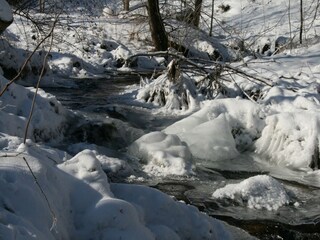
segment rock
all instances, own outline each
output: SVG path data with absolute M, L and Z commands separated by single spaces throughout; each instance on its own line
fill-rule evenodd
M 0 35 L 13 21 L 13 15 L 12 10 L 10 6 L 6 1 L 7 0 L 0 0 Z
M 278 53 L 282 51 L 286 48 L 287 45 L 289 45 L 291 40 L 288 38 L 287 37 L 279 36 L 275 41 L 275 53 Z

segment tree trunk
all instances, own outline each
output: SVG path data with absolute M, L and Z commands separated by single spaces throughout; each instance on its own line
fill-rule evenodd
M 168 39 L 162 19 L 160 14 L 159 5 L 159 0 L 148 0 L 148 4 L 147 9 L 148 7 L 149 22 L 152 39 L 154 46 L 156 51 L 166 51 L 168 47 Z
M 195 27 L 199 27 L 201 13 L 202 1 L 203 0 L 195 0 L 195 4 L 194 15 L 193 24 Z
M 302 44 L 303 27 L 303 0 L 300 0 L 300 35 L 299 33 L 300 44 Z
M 214 11 L 214 0 L 212 0 L 211 13 L 210 27 L 209 36 L 212 36 L 213 26 Z
M 124 11 L 129 11 L 130 3 L 129 5 L 130 1 L 131 0 L 123 0 Z
M 44 1 L 46 0 L 39 0 L 39 5 L 40 9 L 39 9 L 42 14 L 44 11 L 44 6 L 45 8 L 44 4 L 45 5 Z

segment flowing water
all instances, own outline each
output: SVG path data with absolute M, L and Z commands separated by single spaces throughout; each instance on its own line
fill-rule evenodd
M 118 176 L 111 177 L 112 181 L 137 183 L 154 187 L 166 193 L 195 206 L 210 215 L 244 229 L 260 239 L 320 239 L 320 182 L 318 178 L 302 180 L 304 176 L 297 172 L 284 172 L 276 168 L 263 164 L 264 160 L 250 153 L 246 153 L 236 159 L 232 159 L 228 161 L 214 162 L 195 161 L 196 165 L 195 175 L 190 177 L 151 177 L 146 175 L 135 166 L 137 177 L 129 180 Z M 179 117 L 166 116 L 159 114 L 155 116 L 147 106 L 133 101 L 133 93 L 126 90 L 135 84 L 139 84 L 139 76 L 116 75 L 109 78 L 83 79 L 68 80 L 76 84 L 77 88 L 48 88 L 44 90 L 53 94 L 68 108 L 74 111 L 77 115 L 74 126 L 70 128 L 66 142 L 60 147 L 66 150 L 68 145 L 84 141 L 107 147 L 113 150 L 108 153 L 121 159 L 125 158 L 125 147 L 133 141 L 145 133 L 156 130 L 160 130 L 178 120 Z M 294 195 L 295 201 L 299 202 L 299 206 L 292 204 L 280 208 L 276 211 L 250 209 L 243 204 L 218 201 L 211 197 L 214 190 L 228 183 L 237 183 L 249 177 L 260 174 L 270 174 L 284 184 Z

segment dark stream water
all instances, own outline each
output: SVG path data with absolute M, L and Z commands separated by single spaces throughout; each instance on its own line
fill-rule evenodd
M 129 182 L 147 185 L 158 189 L 181 200 L 196 206 L 201 210 L 214 217 L 225 221 L 232 225 L 242 228 L 259 239 L 286 239 L 290 240 L 301 239 L 320 239 L 320 188 L 306 184 L 297 183 L 293 180 L 287 181 L 279 179 L 286 187 L 294 193 L 299 206 L 298 208 L 292 204 L 282 207 L 276 211 L 248 209 L 244 204 L 217 201 L 210 197 L 215 189 L 223 186 L 227 183 L 234 183 L 259 174 L 269 174 L 270 169 L 256 164 L 252 155 L 248 152 L 239 158 L 226 161 L 213 163 L 196 161 L 196 175 L 189 177 L 167 177 L 159 178 L 147 176 L 137 170 L 137 178 L 129 180 L 118 176 L 111 177 L 114 182 Z M 147 106 L 133 101 L 133 92 L 122 93 L 129 87 L 140 83 L 138 76 L 117 75 L 110 78 L 80 79 L 67 80 L 74 82 L 79 87 L 73 88 L 46 88 L 45 91 L 52 93 L 63 105 L 77 113 L 78 118 L 68 134 L 65 145 L 84 141 L 107 147 L 112 150 L 111 154 L 120 158 L 125 156 L 125 147 L 133 141 L 145 133 L 156 130 L 160 130 L 183 117 L 177 117 L 158 115 L 153 115 Z M 61 148 L 66 149 L 62 144 Z

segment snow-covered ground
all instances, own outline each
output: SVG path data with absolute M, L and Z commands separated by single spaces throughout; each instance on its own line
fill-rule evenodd
M 0 138 L 1 154 L 0 173 L 1 205 L 1 216 L 0 233 L 1 239 L 140 239 L 244 239 L 251 238 L 245 232 L 229 226 L 202 213 L 195 207 L 176 201 L 169 196 L 157 190 L 143 186 L 110 183 L 107 175 L 104 170 L 116 172 L 124 165 L 121 160 L 100 155 L 94 150 L 83 150 L 73 157 L 64 152 L 33 141 L 59 140 L 63 133 L 68 116 L 73 114 L 65 109 L 54 97 L 41 91 L 36 99 L 34 113 L 30 126 L 30 131 L 25 145 L 23 141 L 25 125 L 28 118 L 34 90 L 13 83 L 1 98 L 1 131 Z M 167 143 L 178 141 L 176 136 L 168 139 Z M 185 155 L 181 156 L 180 163 L 190 153 L 185 149 Z M 9 82 L 1 76 L 2 87 Z M 177 159 L 169 158 L 172 164 L 177 165 Z M 170 163 L 167 170 L 173 174 L 170 170 Z M 176 151 L 173 145 L 172 152 Z
M 197 93 L 190 76 L 183 76 L 186 81 L 184 87 L 188 104 L 182 106 L 176 94 L 177 86 L 167 82 L 166 74 L 131 91 L 133 105 L 146 106 L 154 114 L 186 116 L 184 118 L 160 131 L 145 134 L 128 146 L 128 154 L 137 161 L 146 175 L 159 177 L 171 175 L 194 176 L 196 167 L 205 162 L 217 166 L 217 162 L 240 159 L 243 153 L 251 155 L 257 165 L 272 176 L 257 176 L 211 190 L 212 199 L 237 204 L 254 209 L 266 209 L 273 212 L 292 203 L 297 208 L 304 202 L 276 179 L 289 180 L 312 186 L 320 187 L 319 153 L 320 123 L 320 67 L 319 40 L 317 33 L 320 22 L 316 13 L 316 1 L 304 1 L 305 25 L 302 45 L 298 45 L 299 21 L 299 4 L 286 1 L 264 0 L 248 1 L 216 0 L 214 35 L 219 36 L 219 44 L 231 45 L 240 40 L 247 51 L 231 50 L 225 54 L 235 54 L 239 61 L 230 64 L 246 72 L 269 80 L 270 86 L 235 73 L 225 74 L 223 82 L 225 92 L 218 93 L 215 100 L 209 100 Z M 98 146 L 81 143 L 68 147 L 73 156 L 51 146 L 58 146 L 75 115 L 63 107 L 55 97 L 40 90 L 36 99 L 26 143 L 22 143 L 35 89 L 13 83 L 0 98 L 0 193 L 0 239 L 249 239 L 247 234 L 222 222 L 208 216 L 194 207 L 178 201 L 157 190 L 143 186 L 111 183 L 106 173 L 116 174 L 122 171 L 134 175 L 134 170 L 123 160 L 101 153 Z M 71 77 L 84 78 L 104 75 L 117 68 L 122 71 L 131 70 L 123 65 L 124 60 L 133 54 L 151 50 L 146 19 L 121 12 L 121 1 L 106 1 L 95 7 L 95 1 L 77 1 L 83 5 L 74 12 L 64 12 L 55 31 L 54 45 L 47 64 L 42 86 L 75 87 L 64 79 Z M 2 74 L 16 73 L 26 57 L 44 35 L 23 17 L 16 16 L 14 23 L 3 33 L 0 42 L 0 83 L 1 89 L 9 82 Z M 37 81 L 44 54 L 39 50 L 27 65 L 21 85 L 32 85 Z M 170 98 L 164 105 L 144 101 L 149 93 L 156 90 L 159 85 Z M 138 68 L 151 69 L 162 64 L 163 58 L 141 57 L 136 63 Z M 190 36 L 183 41 L 198 46 L 198 50 L 212 52 L 210 41 L 201 39 L 190 42 Z M 0 14 L 4 20 L 8 17 L 8 6 L 0 0 Z M 208 33 L 208 17 L 202 17 L 201 26 Z M 210 14 L 210 1 L 204 1 L 204 11 Z M 34 13 L 35 19 L 47 19 L 46 14 Z M 230 11 L 222 11 L 229 4 Z M 91 13 L 87 12 L 88 6 L 92 7 Z M 139 9 L 139 13 L 145 13 L 145 9 Z M 280 49 L 275 53 L 278 42 Z M 48 41 L 44 46 L 49 50 Z M 134 5 L 142 1 L 132 1 Z M 264 51 L 266 44 L 271 46 Z

